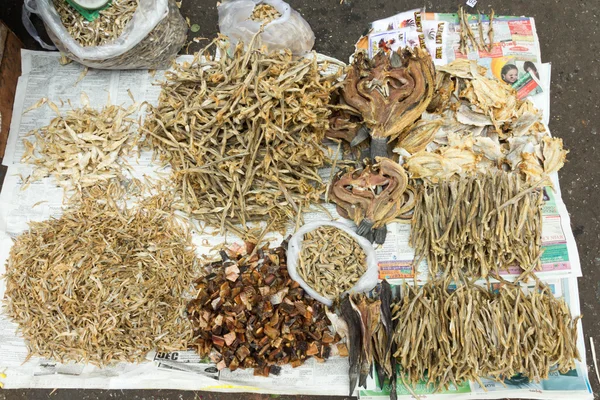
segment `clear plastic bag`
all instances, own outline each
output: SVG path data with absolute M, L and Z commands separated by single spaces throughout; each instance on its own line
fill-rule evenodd
M 24 19 L 26 13 L 35 13 L 41 17 L 45 25 L 48 35 L 58 49 L 68 57 L 88 67 L 103 69 L 166 69 L 185 43 L 187 36 L 187 25 L 176 6 L 172 0 L 139 0 L 139 4 L 131 20 L 117 39 L 110 43 L 99 46 L 84 47 L 71 37 L 61 20 L 51 0 L 25 0 L 24 7 Z M 39 38 L 36 32 L 29 31 L 31 35 Z
M 239 40 L 247 44 L 259 30 L 261 26 L 260 22 L 254 21 L 250 18 L 255 7 L 260 4 L 268 4 L 275 8 L 282 16 L 266 24 L 260 38 L 262 44 L 267 46 L 269 51 L 276 51 L 284 49 L 290 49 L 294 55 L 300 56 L 312 50 L 315 40 L 314 34 L 310 26 L 297 11 L 293 10 L 290 5 L 280 0 L 224 0 L 218 9 L 220 33 L 227 35 L 234 46 Z
M 290 278 L 299 283 L 309 296 L 328 306 L 332 306 L 332 300 L 320 295 L 307 284 L 299 275 L 297 271 L 298 260 L 299 260 L 304 235 L 322 226 L 330 226 L 335 227 L 345 232 L 360 244 L 366 256 L 367 268 L 366 272 L 362 275 L 354 287 L 347 291 L 350 293 L 356 293 L 367 292 L 373 289 L 378 283 L 378 264 L 376 258 L 375 251 L 372 245 L 367 239 L 356 234 L 356 227 L 342 222 L 326 221 L 315 221 L 307 224 L 301 227 L 290 239 L 287 252 L 287 267 Z

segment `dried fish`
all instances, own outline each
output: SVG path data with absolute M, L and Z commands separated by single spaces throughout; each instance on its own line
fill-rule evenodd
M 412 125 L 426 109 L 433 96 L 435 70 L 429 52 L 418 48 L 408 48 L 392 53 L 391 58 L 383 52 L 378 53 L 372 60 L 367 58 L 364 53 L 358 53 L 342 85 L 341 92 L 344 102 L 353 108 L 359 111 L 371 136 L 371 158 L 387 156 L 387 142 L 396 138 L 408 127 Z
M 161 154 L 162 159 L 170 163 L 184 203 L 184 208 L 196 218 L 212 226 L 239 232 L 246 229 L 249 221 L 271 220 L 273 229 L 281 229 L 298 211 L 320 201 L 326 189 L 317 170 L 329 160 L 321 146 L 330 112 L 327 107 L 334 77 L 321 76 L 322 69 L 314 56 L 295 60 L 289 52 L 268 53 L 255 47 L 257 35 L 246 52 L 242 43 L 231 49 L 221 36 L 194 57 L 194 62 L 175 66 L 173 72 L 166 72 L 167 81 L 163 84 L 158 107 L 152 108 L 144 129 L 148 134 L 148 145 Z M 208 54 L 211 49 L 218 50 L 222 56 L 218 61 Z
M 414 203 L 404 196 L 408 183 L 408 179 L 404 170 L 400 165 L 388 158 L 377 157 L 374 165 L 367 164 L 363 170 L 351 168 L 340 171 L 331 183 L 330 198 L 337 206 L 337 211 L 342 217 L 352 219 L 358 227 L 357 233 L 379 244 L 384 243 L 386 235 L 385 226 L 395 218 L 412 210 Z
M 550 371 L 556 369 L 563 374 L 575 368 L 574 361 L 580 359 L 576 344 L 577 340 L 577 324 L 579 317 L 573 318 L 564 299 L 556 299 L 549 287 L 538 281 L 534 287 L 525 289 L 517 285 L 495 284 L 492 291 L 473 285 L 460 285 L 454 289 L 449 287 L 447 281 L 433 280 L 419 288 L 407 285 L 403 287 L 403 296 L 393 307 L 392 314 L 396 324 L 394 339 L 397 349 L 394 355 L 401 367 L 399 372 L 402 380 L 413 386 L 424 382 L 437 391 L 469 381 L 479 382 L 484 390 L 480 377 L 502 381 L 521 373 L 529 381 L 537 382 L 548 377 Z
M 91 22 L 87 20 L 65 0 L 52 0 L 53 4 L 63 24 L 74 40 L 84 47 L 93 46 L 98 46 L 110 43 L 117 39 L 121 35 L 132 18 L 138 7 L 138 0 L 113 0 L 108 8 L 99 11 L 99 17 Z
M 80 59 L 70 52 L 52 30 L 48 30 L 48 35 L 63 55 L 63 62 L 68 63 L 67 57 L 89 67 L 104 69 L 166 69 L 185 43 L 187 36 L 187 25 L 174 1 L 169 0 L 166 14 L 150 32 L 131 48 L 116 56 L 108 58 L 100 58 Z M 64 0 L 53 0 L 54 6 L 65 28 L 74 40 L 83 47 L 100 46 L 113 44 L 118 39 L 127 34 L 139 4 L 139 0 L 113 0 L 110 7 L 100 11 L 100 16 L 90 23 Z M 143 14 L 134 17 L 145 18 Z
M 517 173 L 489 172 L 485 174 L 473 174 L 459 180 L 440 181 L 436 184 L 425 184 L 420 186 L 411 229 L 410 243 L 416 253 L 416 263 L 426 257 L 431 277 L 436 277 L 440 273 L 459 281 L 464 279 L 473 280 L 490 276 L 499 277 L 500 271 L 518 267 L 521 274 L 518 280 L 525 280 L 541 267 L 541 208 L 543 196 L 539 186 L 531 186 L 524 183 Z
M 259 3 L 255 7 L 250 17 L 252 21 L 262 22 L 266 24 L 276 19 L 281 17 L 281 14 L 276 8 L 269 4 L 265 4 Z
M 495 169 L 520 172 L 523 178 L 534 183 L 563 167 L 567 152 L 563 149 L 562 140 L 551 138 L 547 128 L 542 122 L 542 115 L 529 100 L 520 101 L 512 87 L 497 79 L 486 77 L 487 70 L 471 60 L 457 60 L 448 65 L 438 67 L 436 79 L 438 87 L 443 86 L 446 94 L 451 87 L 455 90 L 449 95 L 434 97 L 435 114 L 424 113 L 421 118 L 411 129 L 416 129 L 418 124 L 437 123 L 442 123 L 434 134 L 433 141 L 417 152 L 409 152 L 399 144 L 394 150 L 404 158 L 406 169 L 413 178 L 427 179 L 434 182 L 476 171 L 483 172 L 489 169 Z
M 341 316 L 346 322 L 348 326 L 348 330 L 349 334 L 348 338 L 349 358 L 349 396 L 352 396 L 358 381 L 360 368 L 360 362 L 362 338 L 361 318 L 358 311 L 352 301 L 350 296 L 346 296 L 341 302 Z
M 357 241 L 343 231 L 335 227 L 327 226 L 322 226 L 304 235 L 300 256 L 298 272 L 301 278 L 313 289 L 324 297 L 335 300 L 343 293 L 352 288 L 366 271 L 366 255 Z
M 127 168 L 124 158 L 133 153 L 139 139 L 139 134 L 135 126 L 136 121 L 130 116 L 138 109 L 135 105 L 127 109 L 110 105 L 99 111 L 88 107 L 71 110 L 53 119 L 48 125 L 31 132 L 27 135 L 36 138 L 31 142 L 27 139 L 22 140 L 26 150 L 21 161 L 34 165 L 33 174 L 26 179 L 30 182 L 52 175 L 65 189 L 74 188 L 81 192 L 81 188 L 93 186 L 98 183 L 123 178 L 123 170 Z M 50 103 L 58 111 L 56 106 Z
M 186 300 L 198 266 L 189 230 L 176 219 L 171 209 L 173 199 L 171 195 L 163 194 L 148 198 L 132 209 L 117 207 L 114 200 L 104 192 L 106 188 L 96 187 L 103 196 L 96 198 L 85 197 L 80 207 L 69 209 L 61 218 L 31 223 L 30 230 L 16 238 L 7 264 L 5 301 L 7 315 L 18 324 L 31 355 L 49 358 L 65 363 L 71 361 L 103 366 L 119 362 L 141 362 L 150 350 L 171 351 L 185 349 L 192 336 L 192 329 L 184 315 Z
M 279 366 L 287 364 L 297 367 L 311 356 L 322 362 L 330 356 L 331 345 L 339 341 L 339 336 L 330 331 L 324 306 L 307 296 L 301 287 L 289 277 L 286 264 L 286 250 L 282 247 L 269 250 L 263 248 L 249 254 L 232 254 L 222 253 L 222 260 L 205 265 L 206 274 L 195 281 L 197 297 L 188 304 L 187 311 L 194 328 L 193 345 L 201 356 L 210 358 L 221 369 L 227 367 L 233 371 L 238 368 L 254 368 L 254 375 L 265 376 L 278 371 Z M 235 276 L 230 277 L 231 271 L 235 271 Z

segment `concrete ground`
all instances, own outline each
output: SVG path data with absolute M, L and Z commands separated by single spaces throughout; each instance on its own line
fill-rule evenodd
M 561 171 L 560 176 L 563 197 L 571 216 L 572 227 L 579 249 L 584 278 L 579 281 L 585 338 L 588 345 L 587 358 L 594 393 L 600 392 L 600 383 L 595 379 L 588 336 L 596 336 L 599 341 L 600 323 L 600 210 L 595 210 L 600 180 L 599 156 L 600 98 L 600 1 L 596 0 L 479 0 L 477 8 L 486 14 L 493 8 L 497 15 L 524 15 L 534 17 L 541 44 L 542 61 L 552 63 L 552 83 L 550 128 L 553 134 L 564 139 L 565 147 L 569 149 L 568 162 Z M 368 22 L 425 5 L 428 11 L 453 12 L 465 1 L 447 0 L 426 1 L 420 0 L 347 0 L 342 4 L 337 0 L 288 0 L 292 7 L 301 13 L 311 26 L 316 36 L 315 50 L 346 61 L 352 52 L 354 43 L 364 32 Z M 237 399 L 265 399 L 277 397 L 283 399 L 317 399 L 309 396 L 274 396 L 251 394 L 217 394 L 205 392 L 147 391 L 61 390 L 54 391 L 48 390 L 0 390 L 0 400 L 35 399 L 145 399 L 149 400 L 176 399 L 188 400 Z M 201 26 L 198 33 L 190 33 L 190 37 L 214 37 L 218 30 L 216 0 L 183 0 L 181 11 L 192 23 Z M 22 0 L 1 0 L 0 16 L 30 49 L 38 49 L 36 43 L 29 38 L 21 23 Z M 0 168 L 0 185 L 6 169 Z M 201 46 L 195 44 L 188 49 L 192 52 Z

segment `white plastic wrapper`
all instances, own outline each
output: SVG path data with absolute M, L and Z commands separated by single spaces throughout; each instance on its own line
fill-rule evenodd
M 219 22 L 219 28 L 221 33 L 229 37 L 231 43 L 235 45 L 239 40 L 247 44 L 259 30 L 261 26 L 261 22 L 253 21 L 250 17 L 256 5 L 267 4 L 273 6 L 282 16 L 266 24 L 260 38 L 262 44 L 267 46 L 269 51 L 276 51 L 286 49 L 290 49 L 294 55 L 300 56 L 312 50 L 315 40 L 314 34 L 310 26 L 297 11 L 293 10 L 290 5 L 280 0 L 224 0 L 218 8 Z
M 29 19 L 31 13 L 39 15 L 44 22 L 48 35 L 59 50 L 70 58 L 89 67 L 104 69 L 158 69 L 167 68 L 185 42 L 187 33 L 187 25 L 174 3 L 169 0 L 139 0 L 137 9 L 121 35 L 115 41 L 99 46 L 83 47 L 72 37 L 64 26 L 51 0 L 25 0 L 23 8 L 23 21 L 30 34 L 46 49 L 51 47 L 43 43 Z
M 346 292 L 351 293 L 356 293 L 367 292 L 373 289 L 378 283 L 378 265 L 374 249 L 372 245 L 367 239 L 356 234 L 356 227 L 342 222 L 324 221 L 316 221 L 307 224 L 300 228 L 291 238 L 288 245 L 287 258 L 287 266 L 289 275 L 294 281 L 298 282 L 308 295 L 320 302 L 328 306 L 332 306 L 332 300 L 322 296 L 310 287 L 299 275 L 297 271 L 297 267 L 303 241 L 304 235 L 322 226 L 330 226 L 335 227 L 345 232 L 358 242 L 366 255 L 367 270 L 354 286 Z

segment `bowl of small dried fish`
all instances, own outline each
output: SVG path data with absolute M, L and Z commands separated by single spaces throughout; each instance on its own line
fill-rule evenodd
M 355 232 L 354 228 L 341 222 L 322 222 L 318 221 L 306 224 L 291 237 L 288 247 L 288 270 L 291 278 L 300 284 L 305 291 L 313 298 L 329 306 L 333 304 L 334 300 L 344 293 L 348 292 L 355 293 L 366 292 L 374 288 L 378 279 L 378 266 L 373 247 L 369 241 Z

